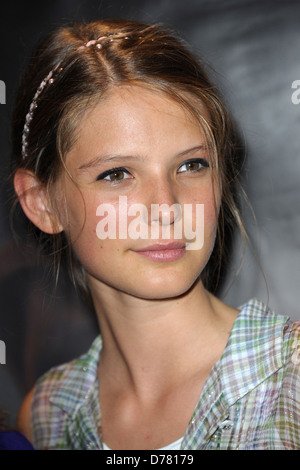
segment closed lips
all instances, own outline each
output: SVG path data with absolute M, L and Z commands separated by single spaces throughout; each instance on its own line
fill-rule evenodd
M 136 253 L 153 261 L 159 261 L 164 262 L 171 261 L 175 261 L 181 258 L 184 254 L 186 252 L 185 247 L 185 243 L 180 242 L 180 243 L 159 244 L 155 244 L 138 250 L 134 250 Z
M 184 250 L 186 246 L 186 244 L 182 242 L 174 242 L 176 243 L 162 244 L 157 244 L 151 245 L 147 247 L 135 250 L 133 250 L 137 252 L 152 251 L 158 251 L 177 250 Z

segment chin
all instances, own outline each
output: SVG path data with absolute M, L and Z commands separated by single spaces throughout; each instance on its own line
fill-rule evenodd
M 198 283 L 199 277 L 188 282 L 188 280 L 180 278 L 177 282 L 173 279 L 168 281 L 165 279 L 162 281 L 161 279 L 149 280 L 142 283 L 140 281 L 138 290 L 131 291 L 131 295 L 133 295 L 136 297 L 149 300 L 162 300 L 166 299 L 179 298 L 185 295 Z M 142 288 L 144 283 L 145 289 Z

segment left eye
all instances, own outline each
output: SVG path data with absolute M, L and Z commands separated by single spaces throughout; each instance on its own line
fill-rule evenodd
M 116 182 L 121 181 L 130 177 L 129 172 L 124 168 L 115 168 L 104 172 L 97 177 L 97 180 L 105 180 L 111 182 Z
M 195 160 L 191 160 L 187 161 L 180 166 L 178 170 L 179 173 L 186 172 L 196 172 L 201 170 L 205 167 L 206 169 L 209 165 L 208 162 L 204 159 L 199 159 Z

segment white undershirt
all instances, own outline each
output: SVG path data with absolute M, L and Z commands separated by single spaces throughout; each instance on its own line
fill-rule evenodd
M 183 437 L 175 441 L 164 447 L 155 450 L 180 450 L 181 443 L 183 439 Z M 103 444 L 103 449 L 106 450 L 112 450 L 104 443 Z

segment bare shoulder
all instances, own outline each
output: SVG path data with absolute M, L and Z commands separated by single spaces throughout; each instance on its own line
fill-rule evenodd
M 33 399 L 33 396 L 35 392 L 35 386 L 25 397 L 20 407 L 17 419 L 17 429 L 24 434 L 27 438 L 27 439 L 31 440 L 31 411 Z

